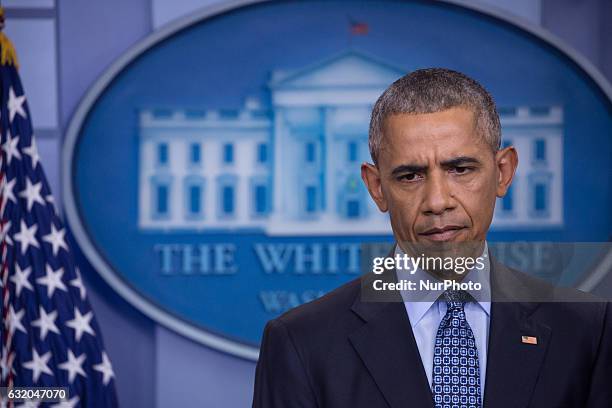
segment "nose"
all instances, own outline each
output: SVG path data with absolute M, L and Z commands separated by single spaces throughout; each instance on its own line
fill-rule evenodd
M 443 173 L 444 172 L 432 172 L 426 180 L 423 204 L 423 213 L 426 215 L 440 215 L 446 211 L 451 210 L 455 207 L 454 200 L 447 180 Z

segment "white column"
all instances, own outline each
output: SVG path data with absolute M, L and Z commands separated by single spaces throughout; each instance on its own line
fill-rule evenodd
M 186 157 L 185 153 L 186 147 L 185 139 L 176 135 L 172 135 L 168 140 L 168 146 L 169 172 L 172 177 L 172 181 L 171 188 L 169 192 L 170 220 L 171 225 L 184 224 L 185 220 L 184 181 L 186 173 L 185 165 L 186 163 Z
M 283 183 L 282 177 L 283 173 L 283 138 L 284 132 L 282 120 L 284 112 L 282 108 L 278 107 L 275 109 L 274 126 L 273 133 L 271 139 L 274 146 L 272 159 L 273 161 L 273 172 L 272 176 L 273 182 L 273 189 L 272 193 L 273 197 L 273 219 L 282 219 L 286 210 L 284 206 L 283 193 L 282 189 Z
M 252 159 L 254 155 L 254 144 L 252 140 L 239 138 L 234 142 L 235 148 L 235 156 L 234 165 L 236 168 L 237 181 L 235 194 L 236 220 L 240 225 L 244 225 L 249 222 L 250 216 L 250 206 L 253 204 L 250 195 L 250 184 L 254 166 Z
M 336 171 L 335 166 L 336 160 L 331 156 L 334 152 L 334 136 L 331 124 L 333 116 L 336 112 L 336 108 L 330 107 L 325 107 L 323 111 L 323 119 L 325 153 L 325 161 L 324 165 L 325 173 L 324 177 L 325 183 L 326 210 L 323 217 L 325 219 L 334 220 L 337 218 L 336 205 Z

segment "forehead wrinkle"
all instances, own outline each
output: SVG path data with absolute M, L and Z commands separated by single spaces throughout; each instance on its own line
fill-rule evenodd
M 462 118 L 451 118 L 451 120 L 442 116 L 440 121 L 411 121 L 417 117 L 425 117 L 443 114 L 448 112 L 434 112 L 430 114 L 408 115 L 393 115 L 385 121 L 385 134 L 382 140 L 381 151 L 387 156 L 386 160 L 392 168 L 402 164 L 418 165 L 437 164 L 457 156 L 481 157 L 480 147 L 484 147 L 489 151 L 488 144 L 477 131 L 477 124 L 474 117 L 474 112 L 470 112 Z M 453 146 L 448 146 L 449 142 Z

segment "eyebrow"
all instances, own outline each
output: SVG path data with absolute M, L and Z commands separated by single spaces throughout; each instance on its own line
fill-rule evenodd
M 425 172 L 428 168 L 428 166 L 424 166 L 411 164 L 404 164 L 394 168 L 391 173 L 392 176 L 395 176 L 406 173 L 414 173 Z
M 462 165 L 467 164 L 481 164 L 480 160 L 476 158 L 468 156 L 460 156 L 441 162 L 442 167 L 453 167 Z
M 441 166 L 445 168 L 449 168 L 467 164 L 481 164 L 480 160 L 473 157 L 467 156 L 460 156 L 441 162 Z M 427 165 L 410 164 L 404 164 L 394 168 L 391 173 L 392 176 L 396 176 L 400 174 L 407 173 L 414 173 L 425 172 L 429 169 Z

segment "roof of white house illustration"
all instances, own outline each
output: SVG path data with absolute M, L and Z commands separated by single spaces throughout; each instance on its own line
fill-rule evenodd
M 348 50 L 306 67 L 295 70 L 273 70 L 268 85 L 271 93 L 272 105 L 289 107 L 294 106 L 325 105 L 372 105 L 385 88 L 408 71 L 393 65 L 365 53 L 352 50 Z
M 385 87 L 406 73 L 406 69 L 395 66 L 373 56 L 353 50 L 347 50 L 331 57 L 302 68 L 294 70 L 273 70 L 268 86 L 272 89 L 281 88 L 305 88 L 314 86 L 327 88 L 342 87 L 358 88 L 363 87 Z

